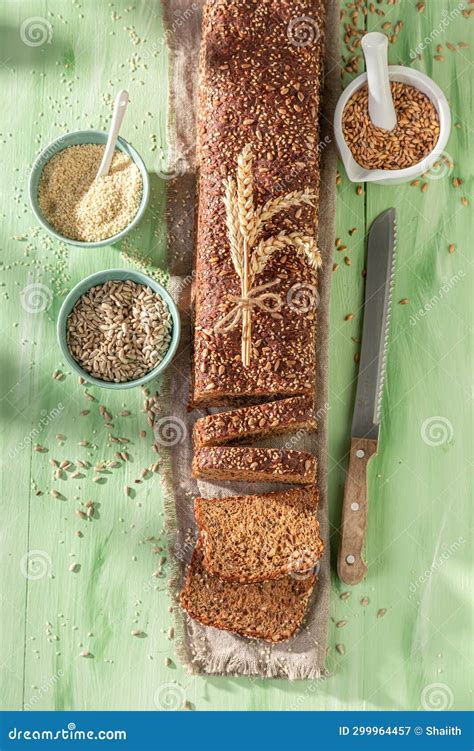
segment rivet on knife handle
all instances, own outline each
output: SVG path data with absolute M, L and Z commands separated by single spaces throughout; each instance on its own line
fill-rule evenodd
M 367 525 L 368 505 L 367 466 L 370 459 L 377 451 L 377 440 L 365 438 L 352 438 L 349 463 L 346 479 L 341 526 L 341 538 L 338 556 L 338 575 L 343 582 L 350 585 L 355 585 L 363 579 L 367 571 L 367 567 L 362 556 Z

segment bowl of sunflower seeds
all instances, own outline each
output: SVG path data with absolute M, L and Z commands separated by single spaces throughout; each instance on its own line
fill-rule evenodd
M 92 384 L 111 389 L 121 389 L 141 386 L 161 374 L 171 362 L 178 346 L 180 335 L 180 321 L 177 307 L 167 290 L 150 277 L 140 272 L 121 269 L 113 269 L 95 273 L 79 282 L 69 293 L 63 303 L 58 316 L 57 331 L 59 346 L 66 361 L 73 371 Z

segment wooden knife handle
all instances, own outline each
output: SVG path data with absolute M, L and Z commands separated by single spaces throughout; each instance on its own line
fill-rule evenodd
M 367 567 L 362 557 L 368 514 L 367 466 L 370 459 L 377 451 L 377 439 L 352 438 L 351 443 L 349 464 L 346 478 L 341 525 L 341 537 L 338 556 L 338 574 L 340 579 L 348 585 L 355 585 L 363 579 L 367 571 Z

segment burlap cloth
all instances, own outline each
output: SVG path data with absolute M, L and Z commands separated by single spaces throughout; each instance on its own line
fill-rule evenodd
M 320 496 L 318 516 L 326 548 L 303 629 L 287 643 L 272 645 L 201 625 L 184 615 L 176 601 L 191 557 L 196 535 L 192 499 L 198 495 L 207 497 L 275 490 L 277 485 L 196 482 L 191 476 L 192 447 L 191 438 L 193 424 L 203 411 L 188 411 L 192 349 L 190 328 L 194 251 L 195 165 L 195 108 L 202 0 L 163 0 L 167 44 L 169 49 L 169 166 L 167 172 L 168 245 L 170 278 L 169 289 L 179 307 L 183 329 L 178 353 L 165 378 L 162 390 L 162 415 L 156 426 L 155 434 L 163 456 L 163 487 L 167 528 L 172 559 L 170 585 L 175 604 L 177 650 L 179 657 L 192 672 L 227 675 L 248 675 L 297 679 L 319 678 L 325 674 L 330 575 L 327 494 L 328 326 L 330 285 L 334 236 L 336 157 L 331 127 L 333 111 L 340 87 L 338 59 L 339 10 L 337 1 L 328 0 L 326 28 L 326 67 L 321 140 L 322 147 L 321 202 L 319 217 L 319 242 L 324 264 L 319 276 L 316 394 L 318 434 L 291 440 L 291 447 L 309 450 L 317 456 Z M 260 444 L 278 446 L 289 442 L 287 436 Z

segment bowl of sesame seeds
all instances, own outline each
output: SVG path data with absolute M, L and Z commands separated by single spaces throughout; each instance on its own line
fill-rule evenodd
M 96 178 L 109 133 L 96 130 L 83 130 L 66 134 L 56 139 L 41 152 L 32 167 L 29 182 L 29 196 L 32 209 L 38 222 L 54 237 L 68 244 L 86 248 L 95 248 L 116 243 L 132 230 L 143 217 L 149 198 L 149 177 L 144 163 L 137 151 L 125 140 L 119 136 L 108 175 Z
M 171 362 L 178 346 L 180 335 L 180 320 L 177 307 L 167 290 L 149 276 L 137 271 L 118 269 L 100 271 L 84 279 L 69 292 L 60 309 L 57 325 L 57 335 L 60 348 L 69 367 L 88 382 L 98 386 L 113 389 L 121 389 L 141 386 L 161 374 Z

